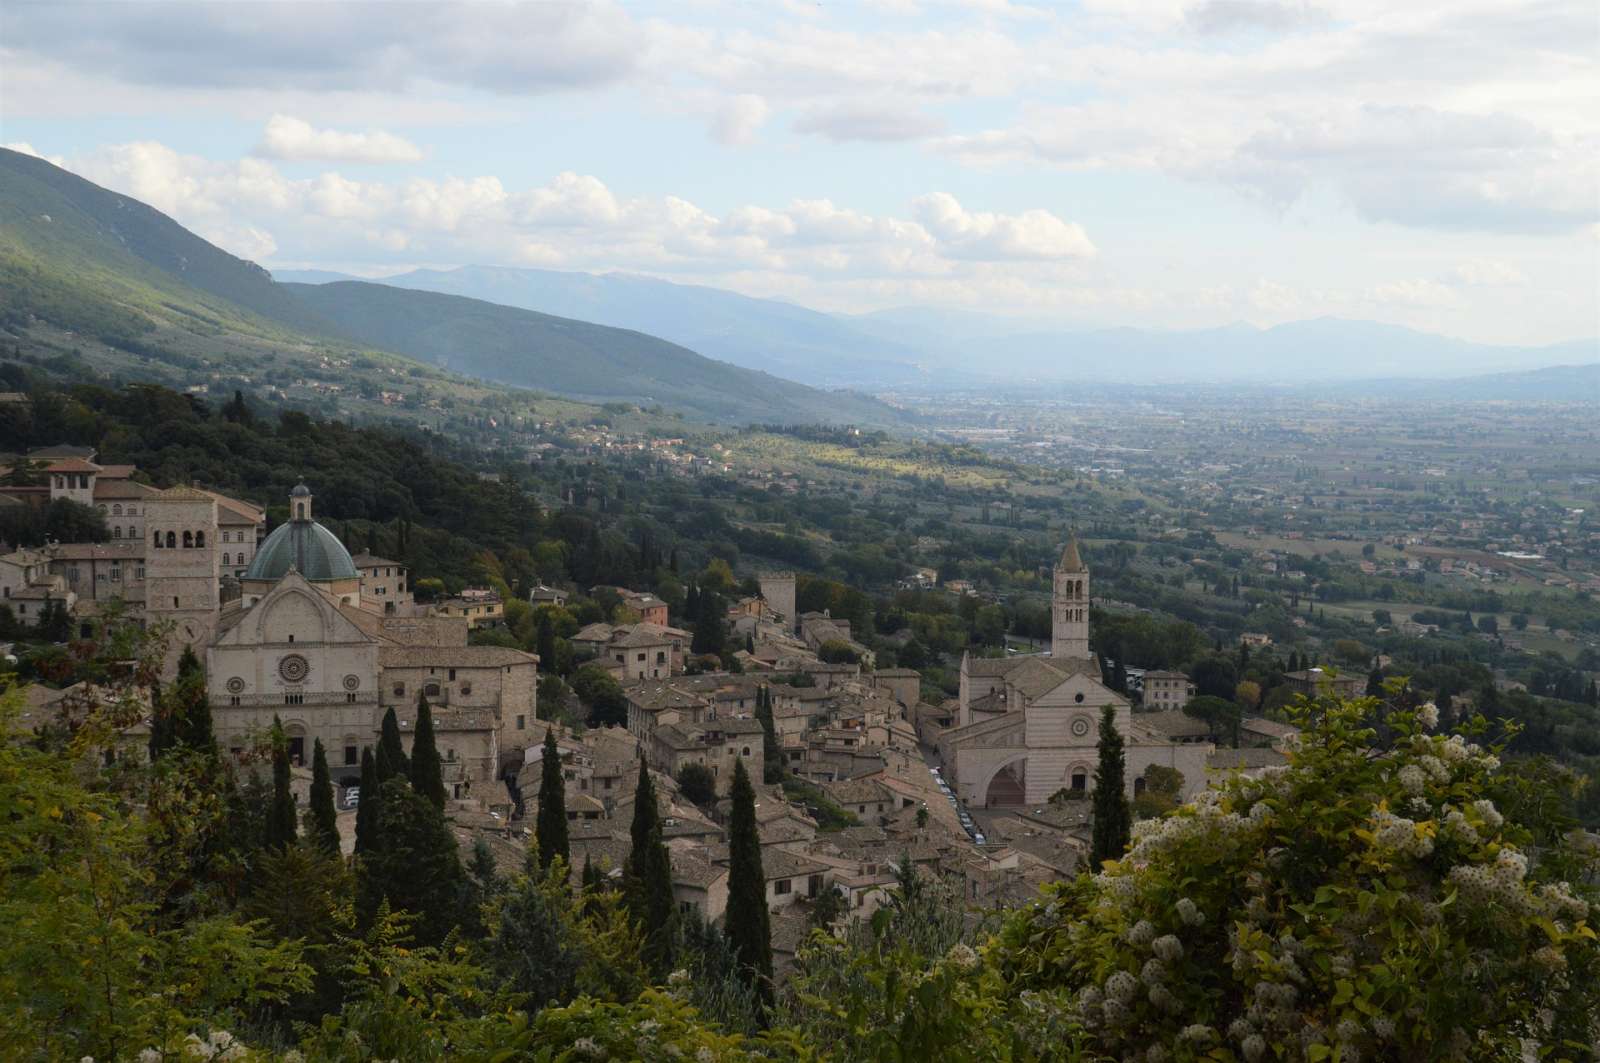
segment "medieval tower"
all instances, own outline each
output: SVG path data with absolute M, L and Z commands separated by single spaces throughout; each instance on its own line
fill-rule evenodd
M 1080 556 L 1075 532 L 1069 540 L 1054 571 L 1052 606 L 1052 657 L 1081 660 L 1090 660 L 1089 637 L 1089 573 Z

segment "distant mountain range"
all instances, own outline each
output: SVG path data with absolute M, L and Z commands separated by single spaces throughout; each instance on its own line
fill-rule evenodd
M 1202 330 L 1064 327 L 960 310 L 909 306 L 862 315 L 832 315 L 783 302 L 621 273 L 596 274 L 464 265 L 451 270 L 419 270 L 380 279 L 383 284 L 452 294 L 648 332 L 732 363 L 819 385 L 871 387 L 960 386 L 991 380 L 1071 380 L 1129 384 L 1199 382 L 1228 383 L 1345 382 L 1377 378 L 1442 378 L 1600 361 L 1600 346 L 1593 340 L 1533 347 L 1478 344 L 1389 324 L 1327 318 L 1288 323 L 1265 329 L 1242 323 Z M 278 279 L 318 283 L 349 278 L 323 271 L 279 271 Z
M 366 347 L 410 356 L 483 379 L 596 400 L 655 402 L 707 419 L 732 423 L 767 421 L 894 425 L 901 417 L 892 407 L 857 393 L 824 391 L 712 359 L 656 336 L 462 298 L 358 282 L 314 286 L 278 283 L 264 268 L 220 250 L 143 202 L 106 190 L 36 157 L 0 148 L 0 324 L 20 331 L 40 322 L 87 335 L 130 352 L 201 347 L 212 357 L 227 358 L 239 336 L 275 346 L 278 353 L 304 358 L 331 345 Z
M 1452 401 L 1485 402 L 1499 401 L 1594 402 L 1600 411 L 1600 360 L 1585 364 L 1547 367 L 1542 369 L 1505 373 L 1487 374 L 1451 379 L 1380 379 L 1324 386 L 1318 393 L 1336 397 L 1384 398 L 1411 401 Z

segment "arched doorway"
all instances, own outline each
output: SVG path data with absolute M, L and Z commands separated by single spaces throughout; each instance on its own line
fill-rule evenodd
M 1023 806 L 1026 802 L 1026 759 L 1024 758 L 1003 766 L 991 779 L 985 795 L 985 808 Z

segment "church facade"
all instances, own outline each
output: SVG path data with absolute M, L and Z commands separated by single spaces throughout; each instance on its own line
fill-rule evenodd
M 1211 744 L 1180 740 L 1139 719 L 1128 699 L 1103 685 L 1089 646 L 1090 574 L 1074 538 L 1068 542 L 1054 571 L 1052 602 L 1052 648 L 1050 653 L 997 659 L 962 657 L 957 716 L 952 727 L 938 735 L 936 743 L 952 785 L 963 802 L 978 808 L 1042 805 L 1061 789 L 1086 793 L 1093 790 L 1102 711 L 1110 706 L 1117 729 L 1124 737 L 1127 788 L 1130 797 L 1143 789 L 1142 773 L 1152 764 L 1174 768 L 1183 774 L 1185 798 L 1205 787 L 1207 758 L 1215 749 Z
M 384 713 L 393 707 L 407 748 L 411 745 L 419 696 L 429 700 L 448 790 L 459 800 L 492 793 L 502 760 L 519 762 L 536 720 L 537 657 L 513 648 L 469 645 L 466 620 L 393 611 L 394 597 L 364 592 L 362 574 L 337 536 L 313 519 L 311 493 L 301 486 L 290 497 L 291 519 L 266 536 L 240 580 L 240 594 L 207 617 L 206 676 L 218 745 L 239 753 L 257 743 L 277 716 L 286 731 L 292 759 L 309 764 L 315 740 L 322 740 L 334 780 L 347 785 L 357 782 L 362 748 L 375 745 Z M 405 582 L 403 568 L 393 578 Z

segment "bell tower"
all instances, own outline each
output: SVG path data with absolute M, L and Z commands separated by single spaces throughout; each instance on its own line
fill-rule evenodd
M 1089 645 L 1089 573 L 1081 558 L 1075 532 L 1070 537 L 1054 570 L 1052 606 L 1052 658 L 1091 660 Z

